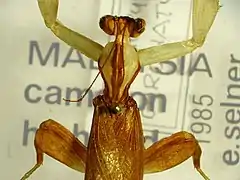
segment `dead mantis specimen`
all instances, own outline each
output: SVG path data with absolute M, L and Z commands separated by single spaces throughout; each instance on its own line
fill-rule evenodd
M 100 26 L 103 31 L 109 35 L 115 36 L 115 40 L 109 43 L 104 47 L 88 38 L 69 29 L 62 24 L 57 18 L 58 0 L 38 0 L 39 7 L 47 27 L 58 37 L 69 45 L 75 48 L 93 60 L 98 61 L 99 70 L 104 82 L 105 87 L 102 95 L 95 97 L 93 101 L 94 109 L 93 119 L 88 146 L 86 147 L 67 129 L 52 119 L 47 120 L 42 123 L 36 133 L 34 143 L 37 156 L 37 164 L 23 176 L 21 180 L 27 179 L 43 162 L 43 155 L 44 153 L 73 169 L 85 173 L 85 180 L 143 180 L 143 174 L 159 172 L 169 169 L 183 162 L 190 157 L 192 157 L 194 166 L 205 180 L 209 179 L 201 169 L 200 164 L 201 149 L 197 141 L 193 135 L 187 132 L 183 131 L 174 134 L 155 143 L 145 150 L 144 145 L 144 139 L 141 120 L 138 108 L 134 99 L 130 97 L 128 92 L 131 84 L 137 75 L 141 66 L 147 65 L 175 58 L 190 53 L 197 48 L 203 45 L 205 38 L 211 27 L 219 8 L 219 0 L 193 0 L 192 23 L 193 25 L 192 38 L 188 40 L 180 42 L 166 44 L 143 49 L 138 51 L 130 44 L 129 39 L 137 37 L 145 30 L 145 21 L 142 19 L 135 19 L 124 16 L 119 17 L 107 15 L 100 19 Z

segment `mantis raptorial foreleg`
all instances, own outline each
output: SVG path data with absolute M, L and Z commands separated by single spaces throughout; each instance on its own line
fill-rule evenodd
M 141 66 L 149 65 L 167 60 L 178 57 L 183 56 L 193 51 L 197 48 L 201 46 L 202 46 L 215 18 L 219 8 L 219 0 L 193 0 L 192 24 L 192 38 L 186 41 L 179 42 L 166 44 L 160 46 L 156 46 L 144 49 L 139 50 L 138 52 Z
M 44 153 L 64 164 L 71 168 L 81 172 L 85 172 L 86 154 L 87 153 L 86 148 L 72 133 L 63 126 L 53 120 L 49 119 L 49 120 L 43 122 L 40 126 L 36 133 L 34 143 L 36 151 L 37 157 L 37 163 L 20 179 L 22 180 L 26 179 L 43 164 L 43 155 Z
M 57 19 L 58 5 L 59 4 L 58 0 L 38 0 L 39 7 L 42 15 L 44 19 L 46 26 L 51 29 L 52 32 L 59 38 L 70 46 L 78 50 L 85 55 L 91 59 L 97 61 L 99 57 L 102 52 L 103 48 L 101 45 L 90 39 L 66 27 Z
M 145 150 L 144 155 L 144 173 L 149 173 L 160 172 L 171 168 L 183 162 L 187 159 L 192 156 L 194 166 L 196 169 L 202 176 L 205 180 L 209 180 L 209 179 L 200 168 L 200 157 L 202 152 L 198 142 L 193 135 L 183 131 L 174 134 L 171 136 L 163 139 L 155 143 L 147 149 Z

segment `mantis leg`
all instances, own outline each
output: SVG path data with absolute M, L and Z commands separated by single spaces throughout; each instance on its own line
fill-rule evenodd
M 38 0 L 38 4 L 42 15 L 44 19 L 46 26 L 51 29 L 52 32 L 59 38 L 70 46 L 78 50 L 85 55 L 91 59 L 97 61 L 99 57 L 101 54 L 103 47 L 99 44 L 84 36 L 68 28 L 61 23 L 57 18 L 58 4 L 59 4 L 58 0 Z
M 192 21 L 192 38 L 188 40 L 180 42 L 164 44 L 165 45 L 156 46 L 144 49 L 142 49 L 138 51 L 140 63 L 142 67 L 143 66 L 148 65 L 178 57 L 183 56 L 193 51 L 197 48 L 201 46 L 202 46 L 215 18 L 219 8 L 219 0 L 193 0 Z
M 37 161 L 35 165 L 20 179 L 25 180 L 26 179 L 43 164 L 43 155 L 44 153 L 64 164 L 71 168 L 81 172 L 85 172 L 85 166 L 87 153 L 86 148 L 71 132 L 61 125 L 53 120 L 49 119 L 49 120 L 44 121 L 36 132 L 34 143 L 36 151 L 37 157 Z
M 200 157 L 202 152 L 200 147 L 197 141 L 193 135 L 189 133 L 183 131 L 174 134 L 171 136 L 163 139 L 155 143 L 147 149 L 145 150 L 144 155 L 144 173 L 149 173 L 160 172 L 171 168 L 183 162 L 192 156 L 194 166 L 196 169 L 202 176 L 205 180 L 209 180 L 209 179 L 201 169 L 200 166 Z

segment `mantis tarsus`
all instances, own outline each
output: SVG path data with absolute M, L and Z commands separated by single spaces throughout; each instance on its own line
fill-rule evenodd
M 104 47 L 88 38 L 69 29 L 62 24 L 57 18 L 58 0 L 38 0 L 39 7 L 47 27 L 58 37 L 69 45 L 77 49 L 91 59 L 98 62 L 99 70 L 104 81 L 105 88 L 102 95 L 95 97 L 93 101 L 94 109 L 93 119 L 88 146 L 86 147 L 67 129 L 55 121 L 50 119 L 43 122 L 40 126 L 36 133 L 34 143 L 37 155 L 37 164 L 23 176 L 21 180 L 27 179 L 43 162 L 43 155 L 44 153 L 73 169 L 85 173 L 85 180 L 143 180 L 143 174 L 163 171 L 171 168 L 181 163 L 192 156 L 194 166 L 205 180 L 209 179 L 201 169 L 200 164 L 201 149 L 197 141 L 193 135 L 187 132 L 183 131 L 174 134 L 155 143 L 145 150 L 144 145 L 144 139 L 140 115 L 135 101 L 128 93 L 131 84 L 139 72 L 140 67 L 182 56 L 191 52 L 202 45 L 219 9 L 219 0 L 193 0 L 192 23 L 192 31 L 193 37 L 189 40 L 141 49 L 137 51 L 130 43 L 129 39 L 137 37 L 145 30 L 145 21 L 139 18 L 135 19 L 125 16 L 118 17 L 108 15 L 101 18 L 99 23 L 102 30 L 109 35 L 115 36 L 115 40 L 109 43 Z

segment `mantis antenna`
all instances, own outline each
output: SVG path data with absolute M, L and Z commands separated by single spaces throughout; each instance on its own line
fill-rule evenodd
M 82 101 L 92 87 L 95 82 L 100 74 L 100 71 L 98 71 L 98 72 L 94 79 L 90 85 L 84 92 L 79 99 L 75 100 L 67 99 L 63 98 L 64 101 L 69 102 L 78 102 Z
M 81 102 L 87 94 L 92 87 L 95 82 L 99 76 L 101 72 L 100 71 L 99 69 L 97 74 L 90 85 L 89 86 L 84 92 L 79 99 L 74 100 L 68 99 L 63 98 L 64 101 L 69 102 Z M 107 57 L 102 67 L 102 69 L 105 65 L 108 59 Z M 112 48 L 108 56 L 109 57 L 113 50 Z

